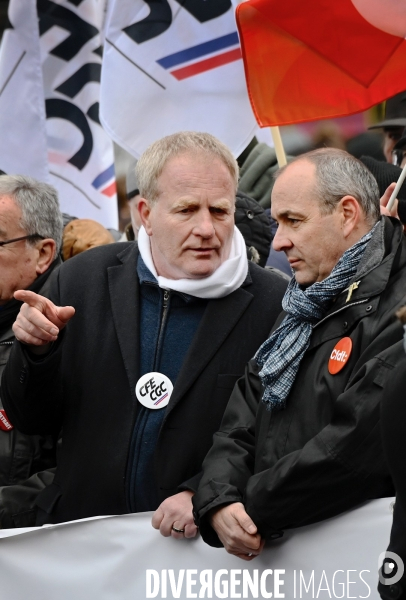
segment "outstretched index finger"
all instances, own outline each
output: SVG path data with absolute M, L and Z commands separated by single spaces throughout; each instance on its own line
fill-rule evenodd
M 19 290 L 14 293 L 15 300 L 21 301 L 38 310 L 44 314 L 46 303 L 50 301 L 45 298 L 45 297 L 28 290 Z
M 19 290 L 14 293 L 14 297 L 18 300 L 37 310 L 42 314 L 53 324 L 57 326 L 59 330 L 63 329 L 67 323 L 73 316 L 75 313 L 75 309 L 70 306 L 66 306 L 60 307 L 55 305 L 51 300 L 33 292 L 26 290 Z

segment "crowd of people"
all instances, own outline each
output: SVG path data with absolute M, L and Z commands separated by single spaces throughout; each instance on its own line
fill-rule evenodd
M 284 530 L 324 520 L 372 499 L 397 494 L 390 549 L 406 559 L 403 461 L 399 459 L 403 428 L 402 388 L 405 361 L 404 332 L 406 293 L 405 185 L 399 192 L 397 205 L 391 212 L 385 207 L 403 166 L 406 149 L 406 93 L 387 101 L 385 120 L 376 125 L 384 129 L 386 163 L 367 156 L 358 159 L 342 149 L 322 148 L 289 159 L 288 165 L 279 169 L 265 157 L 265 169 L 250 178 L 247 171 L 264 149 L 254 140 L 238 162 L 224 144 L 207 133 L 181 132 L 156 141 L 142 155 L 127 181 L 132 220 L 124 235 L 108 231 L 92 221 L 61 215 L 55 189 L 23 175 L 0 175 L 0 525 L 6 528 L 56 523 L 100 515 L 153 511 L 152 526 L 165 536 L 192 538 L 200 531 L 204 541 L 250 562 L 261 553 L 266 541 L 282 537 Z M 382 598 L 406 598 L 405 581 L 388 586 L 379 583 Z

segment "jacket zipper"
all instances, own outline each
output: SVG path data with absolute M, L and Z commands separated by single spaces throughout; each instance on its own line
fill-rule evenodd
M 13 341 L 3 341 L 5 342 L 0 342 L 0 345 L 12 345 L 13 343 Z
M 170 296 L 170 291 L 164 289 L 163 302 L 163 306 L 162 311 L 159 331 L 158 338 L 154 360 L 154 370 L 156 370 L 158 365 L 157 365 L 162 343 L 164 330 L 167 318 L 168 312 L 168 308 Z
M 336 315 L 337 314 L 350 307 L 364 303 L 368 302 L 370 298 L 366 298 L 366 299 L 351 303 L 352 304 L 345 305 L 339 309 L 329 315 L 328 315 L 318 322 L 313 328 L 314 329 L 325 321 L 331 317 Z
M 168 312 L 168 308 L 170 296 L 170 291 L 164 290 L 162 311 L 158 336 L 158 340 L 156 346 L 154 360 L 153 365 L 153 369 L 156 370 L 160 350 L 160 346 L 162 341 L 164 328 L 166 321 Z M 128 463 L 126 469 L 126 474 L 124 479 L 125 493 L 127 506 L 131 509 L 132 505 L 132 496 L 131 492 L 129 488 L 126 489 L 126 483 L 128 472 Z M 130 438 L 130 444 L 127 456 L 128 457 L 132 447 L 132 437 Z M 146 281 L 148 282 L 144 282 L 150 285 L 156 285 L 155 283 Z M 145 408 L 141 406 L 141 410 L 145 410 Z M 135 420 L 133 424 L 133 430 L 134 428 Z

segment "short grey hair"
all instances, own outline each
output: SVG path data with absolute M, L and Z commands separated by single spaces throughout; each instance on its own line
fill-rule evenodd
M 342 198 L 347 195 L 353 196 L 362 208 L 367 221 L 372 227 L 380 218 L 380 195 L 377 182 L 372 174 L 362 162 L 343 150 L 332 148 L 324 148 L 309 152 L 294 158 L 289 164 L 303 160 L 307 161 L 315 165 L 316 183 L 316 193 L 321 203 L 321 212 L 327 214 L 332 213 Z M 290 165 L 286 165 L 276 173 L 275 178 L 279 177 Z
M 38 234 L 44 238 L 50 238 L 54 240 L 56 244 L 56 256 L 59 252 L 62 244 L 63 222 L 60 210 L 57 192 L 54 187 L 46 183 L 40 182 L 30 177 L 21 175 L 0 175 L 0 196 L 7 196 L 11 197 L 21 210 L 22 214 L 20 225 L 28 235 Z M 31 241 L 27 239 L 27 243 L 35 244 L 35 240 Z
M 158 186 L 158 180 L 167 162 L 176 155 L 185 154 L 194 154 L 198 155 L 202 153 L 219 158 L 227 168 L 229 172 L 236 190 L 238 184 L 239 168 L 236 160 L 227 146 L 211 134 L 189 131 L 183 131 L 165 137 L 155 142 L 148 147 L 137 162 L 136 169 L 136 176 L 141 196 L 151 202 L 155 202 L 158 198 L 161 191 Z

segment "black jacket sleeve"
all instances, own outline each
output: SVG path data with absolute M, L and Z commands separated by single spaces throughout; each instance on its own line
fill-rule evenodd
M 36 501 L 39 493 L 53 482 L 56 469 L 53 468 L 34 474 L 26 480 L 13 485 L 5 486 L 0 486 L 0 528 L 31 527 L 36 525 L 36 511 L 37 513 Z
M 233 391 L 219 430 L 214 436 L 213 445 L 203 463 L 203 475 L 197 493 L 193 498 L 195 522 L 199 525 L 203 539 L 212 546 L 220 547 L 221 543 L 208 521 L 207 514 L 211 509 L 235 502 L 242 502 L 245 488 L 249 479 L 254 472 L 255 452 L 255 425 L 258 403 L 262 390 L 255 363 L 251 360 L 246 369 L 245 376 L 239 379 Z
M 51 434 L 58 435 L 61 428 L 62 384 L 58 373 L 65 330 L 61 330 L 58 340 L 54 342 L 49 353 L 42 357 L 32 355 L 24 344 L 15 341 L 1 380 L 2 401 L 7 414 L 13 425 L 26 434 Z M 52 280 L 50 292 L 48 296 L 55 304 L 59 305 L 58 287 L 59 283 L 59 271 Z

